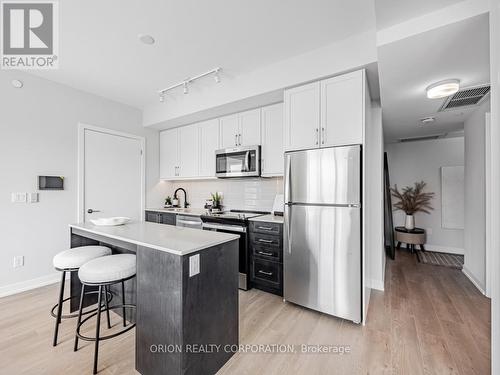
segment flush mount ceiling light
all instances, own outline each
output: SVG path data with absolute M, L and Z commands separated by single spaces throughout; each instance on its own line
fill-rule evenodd
M 196 80 L 212 74 L 214 75 L 214 79 L 216 83 L 220 83 L 220 76 L 219 74 L 222 70 L 222 68 L 218 67 L 211 70 L 194 77 L 187 79 L 176 84 L 166 88 L 158 91 L 159 99 L 160 97 L 160 102 L 164 102 L 165 98 L 165 94 L 169 91 L 182 86 L 184 95 L 189 93 L 189 89 L 188 85 Z
M 457 79 L 450 79 L 435 83 L 431 85 L 426 88 L 427 97 L 430 99 L 434 99 L 447 97 L 454 94 L 459 90 L 460 86 L 460 81 Z
M 139 33 L 138 38 L 142 43 L 149 45 L 151 45 L 155 43 L 155 39 L 150 35 L 146 34 L 140 34 Z
M 15 88 L 22 88 L 23 86 L 23 82 L 17 79 L 15 79 L 11 81 L 12 86 Z

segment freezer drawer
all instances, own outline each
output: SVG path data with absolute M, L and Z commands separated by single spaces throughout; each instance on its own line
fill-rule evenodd
M 361 145 L 354 146 L 336 147 L 285 153 L 285 203 L 324 204 L 359 204 L 361 200 L 360 192 L 361 186 Z
M 356 322 L 361 322 L 361 221 L 359 208 L 297 205 L 286 205 L 285 209 L 284 244 L 284 298 L 288 301 L 316 310 Z

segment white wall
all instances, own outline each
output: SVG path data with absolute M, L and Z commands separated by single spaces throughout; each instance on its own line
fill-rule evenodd
M 371 113 L 371 120 L 366 129 L 365 151 L 366 155 L 366 180 L 365 184 L 366 188 L 366 216 L 365 220 L 367 227 L 367 232 L 366 251 L 369 256 L 371 286 L 373 289 L 384 290 L 385 269 L 386 257 L 384 243 L 384 209 L 383 205 L 384 199 L 383 166 L 383 154 L 384 150 L 382 122 L 382 111 L 379 104 L 372 106 Z
M 146 136 L 147 161 L 147 201 L 149 205 L 158 205 L 163 197 L 163 184 L 158 183 L 159 146 L 158 133 L 153 130 L 145 130 L 142 126 L 141 112 L 134 108 L 92 95 L 24 73 L 11 71 L 0 71 L 0 96 L 1 110 L 0 133 L 0 231 L 2 241 L 0 256 L 0 296 L 16 288 L 27 287 L 33 283 L 52 281 L 55 272 L 52 266 L 52 256 L 69 246 L 68 224 L 77 220 L 77 124 L 80 122 Z M 65 190 L 40 192 L 40 202 L 35 204 L 10 203 L 10 192 L 35 192 L 37 188 L 36 176 L 46 174 L 65 176 Z M 14 255 L 25 255 L 25 266 L 17 269 L 11 268 Z M 15 89 L 11 84 L 11 79 L 21 79 L 24 83 L 23 89 Z
M 496 192 L 500 191 L 500 148 L 497 146 L 500 145 L 500 0 L 490 0 L 491 13 L 490 14 L 490 62 L 492 91 L 491 92 L 491 133 L 492 145 L 498 145 L 492 148 L 491 163 L 491 191 Z M 500 255 L 498 251 L 492 251 L 491 263 L 487 266 L 491 271 L 491 282 L 492 288 L 491 292 L 492 302 L 491 320 L 492 324 L 491 333 L 491 342 L 492 374 L 496 374 L 500 373 L 500 272 Z M 500 228 L 500 196 L 492 193 L 491 198 L 491 228 Z M 500 249 L 500 231 L 496 230 L 492 232 L 490 240 L 492 249 Z
M 166 186 L 166 194 L 172 196 L 174 192 L 178 187 L 182 187 L 187 191 L 188 197 L 188 202 L 195 208 L 202 208 L 206 200 L 210 198 L 210 193 L 222 192 L 224 209 L 238 209 L 264 211 L 271 211 L 273 206 L 274 199 L 276 194 L 283 194 L 283 178 L 263 178 L 259 179 L 224 179 L 202 180 L 194 180 L 170 182 L 165 182 Z M 179 195 L 182 205 L 183 194 L 181 191 Z
M 490 109 L 490 104 L 487 100 L 474 112 L 464 124 L 465 128 L 465 217 L 464 246 L 465 254 L 464 273 L 471 278 L 482 291 L 485 291 L 486 279 L 485 262 L 486 238 L 485 175 L 485 115 Z
M 221 75 L 221 81 L 217 86 L 206 89 L 199 87 L 193 87 L 188 95 L 168 95 L 163 103 L 154 103 L 144 108 L 144 125 L 149 126 L 161 123 L 166 127 L 171 127 L 194 122 L 206 118 L 213 118 L 222 114 L 214 111 L 219 107 L 231 104 L 233 112 L 245 109 L 238 106 L 239 102 L 254 97 L 274 92 L 292 86 L 363 67 L 377 61 L 376 38 L 375 30 L 368 32 L 353 36 L 327 46 L 270 65 L 241 76 L 232 76 L 230 72 L 223 71 Z M 280 96 L 273 96 L 268 103 L 252 101 L 253 107 L 279 101 Z
M 427 246 L 429 250 L 459 253 L 463 254 L 464 243 L 463 238 L 463 229 L 445 229 L 441 227 L 441 188 L 440 167 L 445 166 L 457 166 L 464 165 L 464 139 L 460 137 L 414 142 L 389 144 L 385 146 L 388 154 L 390 181 L 392 188 L 396 183 L 399 189 L 422 180 L 427 183 L 427 191 L 436 193 L 432 202 L 433 210 L 431 214 L 419 213 L 415 215 L 416 226 L 427 229 Z M 400 211 L 394 211 L 394 226 L 404 225 L 405 214 Z

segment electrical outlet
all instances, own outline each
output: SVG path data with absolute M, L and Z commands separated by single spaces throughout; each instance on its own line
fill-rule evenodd
M 35 193 L 28 193 L 27 200 L 28 203 L 37 203 L 39 200 L 39 195 L 36 191 Z
M 189 257 L 189 277 L 191 277 L 200 273 L 200 255 L 198 254 Z
M 24 256 L 20 255 L 22 256 L 15 256 L 13 259 L 13 268 L 19 268 L 24 266 Z

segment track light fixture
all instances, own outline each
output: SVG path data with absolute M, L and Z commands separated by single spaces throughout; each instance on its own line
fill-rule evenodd
M 183 94 L 189 94 L 189 89 L 188 85 L 194 81 L 209 75 L 213 74 L 215 82 L 218 83 L 221 81 L 220 77 L 220 73 L 222 68 L 218 67 L 211 70 L 194 77 L 190 78 L 171 86 L 164 89 L 158 91 L 160 99 L 160 103 L 165 101 L 165 96 L 166 92 L 181 86 L 183 87 Z

